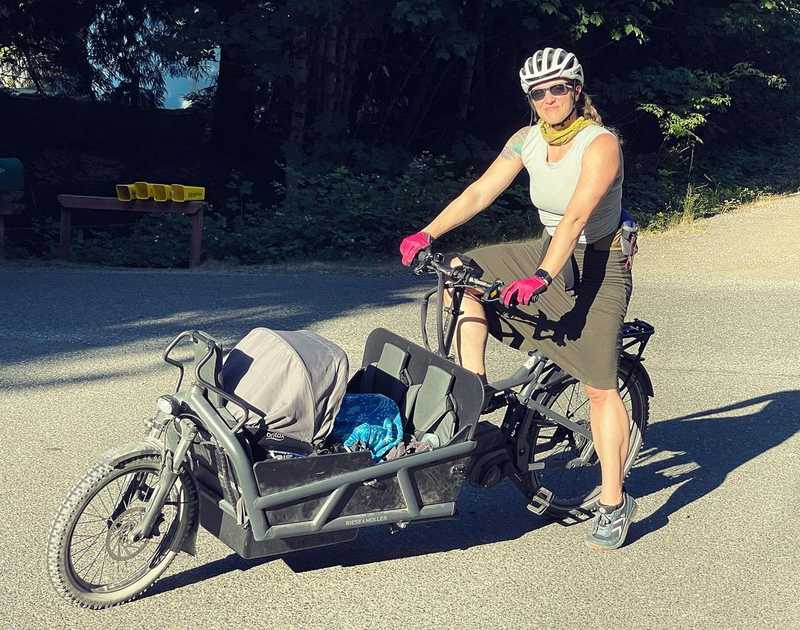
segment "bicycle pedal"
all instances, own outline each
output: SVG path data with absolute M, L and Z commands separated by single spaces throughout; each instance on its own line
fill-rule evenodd
M 565 469 L 569 470 L 583 467 L 587 465 L 580 456 L 567 461 L 565 465 Z
M 537 515 L 542 515 L 550 507 L 553 493 L 546 488 L 540 488 L 534 495 L 527 506 L 526 506 L 529 511 Z

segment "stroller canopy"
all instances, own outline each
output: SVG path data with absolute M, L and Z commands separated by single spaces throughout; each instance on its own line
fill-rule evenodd
M 265 328 L 256 328 L 246 335 L 225 358 L 221 377 L 223 389 L 238 396 L 249 403 L 264 415 L 266 428 L 315 445 L 323 442 L 330 433 L 347 387 L 348 373 L 348 360 L 344 351 L 334 343 L 310 331 L 277 331 Z M 239 420 L 244 417 L 244 410 L 233 403 L 227 403 L 228 410 Z

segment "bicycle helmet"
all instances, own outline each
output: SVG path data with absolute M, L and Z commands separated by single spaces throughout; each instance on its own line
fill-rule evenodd
M 552 48 L 548 47 L 534 52 L 534 55 L 528 58 L 520 70 L 520 81 L 523 92 L 527 95 L 531 88 L 536 84 L 558 78 L 563 78 L 577 81 L 583 84 L 584 80 L 583 69 L 575 55 L 560 48 Z

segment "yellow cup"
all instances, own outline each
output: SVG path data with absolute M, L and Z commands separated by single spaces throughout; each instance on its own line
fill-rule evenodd
M 134 182 L 135 195 L 136 199 L 140 200 L 144 200 L 148 199 L 152 196 L 152 192 L 151 185 L 147 182 L 140 182 Z
M 205 187 L 195 186 L 190 186 L 175 184 L 171 184 L 172 196 L 172 200 L 177 202 L 192 201 L 199 201 L 205 199 Z
M 118 200 L 123 202 L 127 202 L 131 201 L 135 199 L 135 188 L 133 184 L 118 184 L 115 186 L 116 190 L 116 195 Z
M 170 185 L 162 184 L 151 184 L 150 188 L 152 192 L 153 198 L 156 202 L 163 202 L 168 201 L 172 199 L 172 189 Z

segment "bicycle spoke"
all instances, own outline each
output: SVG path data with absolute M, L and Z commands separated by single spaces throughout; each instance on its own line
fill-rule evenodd
M 103 551 L 103 545 L 101 545 L 99 551 L 90 564 L 86 567 L 85 571 L 88 578 L 88 573 L 89 571 L 95 564 L 99 558 Z
M 108 517 L 112 517 L 113 509 L 108 509 L 108 508 L 102 495 L 102 490 L 96 494 L 94 498 L 96 499 L 100 505 L 101 509 L 107 512 Z
M 102 543 L 102 536 L 98 536 L 90 540 L 85 540 L 78 543 L 70 545 L 70 551 L 73 556 L 76 554 L 80 554 L 75 560 L 79 560 L 83 555 L 85 551 L 94 547 L 98 542 Z
M 83 514 L 81 518 L 75 527 L 90 525 L 98 523 L 107 523 L 109 518 L 104 517 L 96 518 L 88 520 L 83 520 Z
M 97 534 L 93 535 L 87 534 L 81 534 L 79 535 L 73 534 L 72 538 L 73 542 L 74 540 L 80 541 L 84 539 L 95 539 L 103 535 L 106 531 L 102 531 Z
M 94 507 L 89 503 L 84 510 L 84 514 L 88 513 L 93 516 L 95 516 L 98 520 L 107 521 L 108 519 L 108 515 L 102 515 L 95 511 Z
M 108 558 L 108 554 L 106 553 L 104 554 L 103 555 L 103 559 L 101 563 L 100 568 L 98 579 L 99 581 L 94 583 L 101 585 L 103 585 L 102 579 L 103 577 L 103 572 L 105 565 L 106 562 Z

